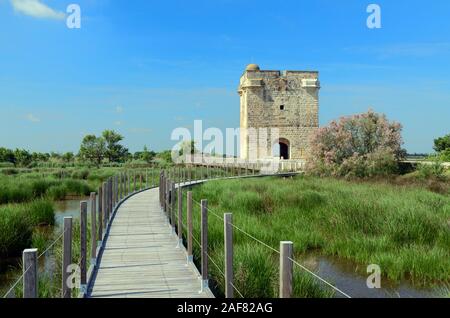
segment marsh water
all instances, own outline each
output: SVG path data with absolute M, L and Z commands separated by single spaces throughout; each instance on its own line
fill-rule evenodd
M 427 298 L 442 297 L 436 289 L 425 288 L 421 289 L 414 286 L 410 283 L 406 281 L 399 283 L 395 283 L 385 278 L 381 279 L 381 289 L 371 289 L 367 287 L 367 279 L 370 274 L 362 275 L 366 272 L 366 268 L 359 266 L 353 262 L 315 254 L 310 254 L 301 260 L 304 265 L 329 282 L 336 286 L 350 296 L 357 298 Z M 336 297 L 345 297 L 337 292 L 335 294 Z
M 312 253 L 302 258 L 301 263 L 352 297 L 363 298 L 421 298 L 440 297 L 439 291 L 435 289 L 423 289 L 413 286 L 407 281 L 396 284 L 386 279 L 382 279 L 380 289 L 368 289 L 366 282 L 368 275 L 362 275 L 365 271 L 356 264 L 352 262 L 330 257 L 325 257 L 321 255 Z M 2 293 L 1 297 L 17 279 L 21 273 L 21 258 L 0 259 L 0 290 Z M 74 198 L 54 203 L 56 208 L 54 233 L 61 232 L 64 217 L 72 216 L 75 219 L 79 217 L 80 205 L 80 200 L 86 200 L 86 198 Z M 41 271 L 51 271 L 53 262 L 52 255 L 44 256 L 39 265 Z M 336 293 L 336 297 L 340 297 L 339 293 Z

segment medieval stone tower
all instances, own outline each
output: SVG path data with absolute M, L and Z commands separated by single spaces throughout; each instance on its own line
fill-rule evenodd
M 260 70 L 259 65 L 249 64 L 240 80 L 239 92 L 240 98 L 240 158 L 245 159 L 271 159 L 275 158 L 292 159 L 304 159 L 309 149 L 309 135 L 319 127 L 319 93 L 320 85 L 317 72 L 303 71 L 272 71 Z

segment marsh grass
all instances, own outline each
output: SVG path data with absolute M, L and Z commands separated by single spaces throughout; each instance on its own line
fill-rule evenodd
M 364 269 L 370 264 L 380 264 L 383 275 L 394 281 L 409 280 L 416 286 L 437 286 L 450 283 L 450 197 L 414 187 L 402 187 L 385 184 L 356 183 L 342 180 L 298 177 L 285 179 L 274 178 L 215 181 L 193 188 L 194 200 L 208 199 L 208 207 L 216 213 L 232 212 L 234 223 L 242 229 L 278 250 L 279 241 L 293 240 L 296 256 L 313 251 L 317 253 L 353 261 Z M 236 286 L 244 291 L 246 297 L 257 297 L 276 296 L 278 258 L 269 251 L 235 231 L 235 260 Z M 209 219 L 209 254 L 223 267 L 223 222 L 210 214 Z M 295 277 L 298 286 L 295 292 L 296 296 L 326 297 L 331 295 L 329 290 L 323 288 L 307 276 Z M 200 239 L 200 208 L 196 204 L 194 216 L 194 234 Z M 213 272 L 213 276 L 220 282 L 221 274 Z
M 279 255 L 261 244 L 257 243 L 240 232 L 234 230 L 234 273 L 235 297 L 240 297 L 240 293 L 247 298 L 269 298 L 278 297 L 279 271 Z M 223 220 L 219 218 L 217 213 L 211 210 L 208 219 L 208 254 L 210 258 L 209 269 L 211 280 L 210 284 L 216 296 L 224 297 L 224 256 L 223 233 Z M 332 297 L 334 293 L 297 268 L 294 272 L 294 297 L 302 297 L 321 298 Z M 201 222 L 199 202 L 205 193 L 197 194 L 205 185 L 198 188 L 194 187 L 194 201 L 193 225 L 194 247 L 193 251 L 195 263 L 199 269 L 201 257 L 199 244 L 195 241 L 200 242 L 200 226 Z M 260 207 L 260 203 L 256 201 L 254 195 L 247 196 L 253 199 L 245 205 L 245 209 L 250 208 L 251 212 L 247 214 L 248 218 L 241 223 L 236 220 L 236 215 L 233 216 L 235 224 L 243 228 L 252 228 L 252 218 L 259 218 L 256 208 Z M 223 200 L 216 188 L 211 188 L 210 195 L 219 201 Z M 183 220 L 186 220 L 186 195 L 183 195 Z M 257 230 L 253 227 L 252 234 L 256 231 L 260 234 L 258 238 L 264 240 L 266 236 L 262 235 L 263 227 Z M 240 200 L 235 203 L 240 206 L 246 200 Z M 279 246 L 279 240 L 274 246 Z M 231 211 L 227 208 L 222 211 Z M 184 230 L 184 237 L 186 240 L 186 234 Z
M 13 204 L 0 206 L 0 255 L 5 256 L 13 256 L 20 255 L 23 249 L 28 248 L 32 245 L 33 237 L 33 233 L 38 226 L 53 225 L 54 223 L 54 208 L 52 203 L 47 200 L 41 199 L 30 203 L 24 204 Z M 35 233 L 37 242 L 39 234 Z
M 29 202 L 36 199 L 44 197 L 48 197 L 53 200 L 60 200 L 69 195 L 87 195 L 94 189 L 87 182 L 78 180 L 68 179 L 61 179 L 61 180 L 50 178 L 36 179 L 32 179 L 20 177 L 0 177 L 0 204 L 17 203 L 22 203 Z
M 38 274 L 38 298 L 61 298 L 62 290 L 62 259 L 63 255 L 62 250 L 62 242 L 61 233 L 56 233 L 38 238 L 39 241 L 33 241 L 35 248 L 38 248 L 38 253 L 39 255 L 50 246 L 51 248 L 39 259 Z M 80 248 L 80 223 L 78 220 L 74 220 L 73 224 L 72 251 L 72 264 L 80 264 L 81 259 Z M 14 290 L 14 294 L 16 298 L 21 298 L 23 294 L 22 284 L 18 284 Z M 80 290 L 76 287 L 72 289 L 72 297 L 77 297 Z M 87 234 L 88 242 L 87 247 L 87 251 L 90 251 L 90 234 L 88 230 Z M 87 263 L 88 269 L 90 264 L 89 262 L 90 258 L 88 253 L 88 259 Z M 53 245 L 50 245 L 55 241 L 57 242 Z M 17 273 L 18 278 L 21 273 Z M 18 267 L 23 268 L 22 264 Z

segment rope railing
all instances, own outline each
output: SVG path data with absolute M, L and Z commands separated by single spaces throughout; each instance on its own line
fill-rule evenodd
M 290 260 L 296 265 L 316 278 L 333 289 L 341 294 L 347 298 L 352 298 L 352 297 L 327 281 L 315 273 L 311 271 L 307 268 L 292 258 L 290 256 L 288 259 Z
M 13 294 L 11 294 L 18 285 L 21 281 L 22 283 L 23 278 L 28 271 L 35 265 L 32 264 L 30 265 L 29 265 L 25 271 L 22 271 L 22 273 L 19 277 L 12 285 L 8 290 L 2 298 L 6 298 L 12 295 Z M 64 230 L 59 236 L 50 243 L 46 249 L 37 256 L 36 261 L 40 259 L 52 249 L 59 241 L 63 236 L 64 234 Z
M 7 298 L 11 296 L 14 290 L 18 285 L 18 284 L 22 282 L 23 278 L 27 272 L 31 269 L 32 265 L 30 265 L 20 276 L 5 294 L 3 297 L 3 298 Z
M 63 231 L 62 232 L 48 247 L 38 256 L 38 260 L 53 248 L 63 236 L 67 230 Z
M 306 267 L 294 259 L 292 254 L 290 257 L 289 254 L 284 256 L 283 250 L 279 250 L 271 246 L 267 243 L 260 239 L 249 233 L 245 230 L 233 223 L 228 224 L 235 230 L 249 238 L 273 252 L 280 256 L 280 259 L 288 260 L 293 264 L 333 290 L 347 298 L 351 298 L 351 296 L 347 293 L 335 286 L 324 278 L 310 270 Z M 206 251 L 204 252 L 209 260 L 219 272 L 221 276 L 226 279 L 224 271 L 220 268 L 214 260 L 209 254 L 206 246 Z M 218 211 L 207 206 L 206 211 L 208 215 L 212 215 L 220 221 L 224 221 L 224 217 L 221 216 Z M 202 203 L 192 198 L 191 197 L 192 202 L 198 207 L 202 208 L 203 207 Z M 242 293 L 234 286 L 233 282 L 228 282 L 238 294 L 242 297 Z M 197 245 L 202 249 L 200 242 L 196 239 L 194 235 L 188 233 L 188 235 L 191 235 Z M 182 195 L 181 199 L 187 199 L 189 195 L 182 190 Z M 179 181 L 179 186 L 184 186 L 184 182 L 182 178 Z M 182 227 L 186 232 L 189 229 L 182 223 Z M 292 293 L 292 285 L 291 289 L 288 293 Z M 176 212 L 174 216 L 178 219 Z M 282 292 L 280 286 L 280 294 Z M 212 179 L 216 178 L 213 175 Z M 246 176 L 245 174 L 240 176 Z M 291 244 L 293 243 L 287 242 Z M 292 280 L 292 276 L 290 279 Z

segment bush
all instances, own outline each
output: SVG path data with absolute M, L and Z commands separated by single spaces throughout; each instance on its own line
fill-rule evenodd
M 439 159 L 444 162 L 450 162 L 450 148 L 448 149 L 447 149 L 439 153 Z
M 425 163 L 419 164 L 418 169 L 417 169 L 419 177 L 423 179 L 435 179 L 443 181 L 446 179 L 444 166 L 437 160 L 432 160 L 434 161 L 430 164 Z
M 87 169 L 79 169 L 81 170 L 76 170 L 73 172 L 71 177 L 74 179 L 76 179 L 87 180 L 89 176 L 89 170 Z
M 307 167 L 309 172 L 317 175 L 347 177 L 362 177 L 384 176 L 397 173 L 399 169 L 398 161 L 404 157 L 404 150 L 402 150 L 401 125 L 395 122 L 389 122 L 385 116 L 370 110 L 366 113 L 342 118 L 338 121 L 334 121 L 328 126 L 320 129 L 312 136 L 310 156 Z

